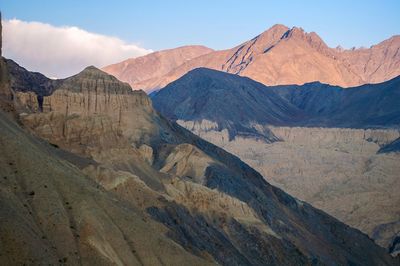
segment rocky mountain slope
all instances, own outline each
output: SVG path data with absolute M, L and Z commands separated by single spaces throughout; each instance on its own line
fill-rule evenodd
M 194 68 L 204 67 L 248 77 L 267 85 L 302 84 L 317 81 L 328 84 L 349 87 L 372 83 L 378 83 L 386 81 L 400 75 L 400 36 L 394 36 L 380 43 L 369 48 L 363 48 L 346 50 L 341 48 L 329 48 L 315 32 L 307 33 L 303 29 L 294 27 L 290 29 L 283 25 L 275 25 L 271 28 L 250 40 L 230 49 L 211 52 L 184 62 L 167 73 L 156 77 L 150 81 L 142 83 L 140 88 L 150 91 L 164 87 L 171 82 L 178 79 Z M 135 73 L 125 76 L 121 76 L 121 72 L 108 71 L 124 81 L 129 81 L 130 76 L 134 77 Z M 124 61 L 115 65 L 120 67 L 124 67 Z
M 140 57 L 128 59 L 118 63 L 104 67 L 102 70 L 116 77 L 120 80 L 129 83 L 133 89 L 145 89 L 149 87 L 155 86 L 158 78 L 165 75 L 169 72 L 187 61 L 202 55 L 212 52 L 212 49 L 202 46 L 193 46 L 185 46 L 173 49 L 159 51 Z
M 365 235 L 301 201 L 268 184 L 261 175 L 234 156 L 194 135 L 176 124 L 165 119 L 154 110 L 150 100 L 144 92 L 132 92 L 129 86 L 93 67 L 88 68 L 73 77 L 53 82 L 48 80 L 53 86 L 50 94 L 41 96 L 39 92 L 12 90 L 12 83 L 19 78 L 9 73 L 7 61 L 1 60 L 1 71 L 5 73 L 0 82 L 1 86 L 11 97 L 4 96 L 5 102 L 11 102 L 15 108 L 8 113 L 1 111 L 0 143 L 3 151 L 0 155 L 1 196 L 0 223 L 1 262 L 5 264 L 39 263 L 94 264 L 104 265 L 115 264 L 174 265 L 187 264 L 260 265 L 271 264 L 288 265 L 311 264 L 393 265 L 397 262 Z M 48 86 L 43 84 L 33 84 L 37 87 Z
M 400 125 L 400 76 L 382 83 L 362 85 L 362 86 L 345 89 L 316 82 L 299 86 L 277 86 L 268 88 L 281 96 L 289 102 L 299 108 L 310 117 L 307 121 L 304 121 L 299 124 L 310 126 L 346 127 L 355 128 L 380 128 L 394 127 L 398 128 Z
M 400 178 L 397 164 L 400 154 L 396 154 L 399 135 L 400 79 L 396 78 L 383 83 L 344 89 L 319 83 L 312 83 L 301 86 L 284 86 L 268 87 L 243 77 L 207 69 L 196 69 L 154 94 L 152 99 L 155 107 L 162 113 L 199 136 L 237 155 L 261 173 L 268 181 L 301 199 L 306 201 L 324 210 L 345 222 L 367 233 L 383 246 L 389 249 L 398 234 L 399 206 L 400 199 L 395 191 L 399 189 L 396 181 Z M 243 134 L 243 130 L 252 134 Z M 377 130 L 366 129 L 371 127 Z
M 158 111 L 171 119 L 175 120 L 179 119 L 183 120 L 198 121 L 203 119 L 214 121 L 217 130 L 228 129 L 231 138 L 237 135 L 256 135 L 268 139 L 272 141 L 277 139 L 267 131 L 265 132 L 260 132 L 252 126 L 253 121 L 261 124 L 272 124 L 277 125 L 290 123 L 302 120 L 306 117 L 301 110 L 288 102 L 276 93 L 267 89 L 264 85 L 247 78 L 238 77 L 238 76 L 204 68 L 200 68 L 192 71 L 152 96 L 153 102 Z

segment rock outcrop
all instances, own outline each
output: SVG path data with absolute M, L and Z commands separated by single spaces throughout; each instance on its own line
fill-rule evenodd
M 302 84 L 317 81 L 328 84 L 344 87 L 352 87 L 364 84 L 384 82 L 400 75 L 400 36 L 394 36 L 380 43 L 369 48 L 352 49 L 348 50 L 328 47 L 315 32 L 308 33 L 297 27 L 289 28 L 283 25 L 275 25 L 254 38 L 231 49 L 211 52 L 184 62 L 180 65 L 171 69 L 168 73 L 155 77 L 151 80 L 142 82 L 140 88 L 150 91 L 162 88 L 181 77 L 195 68 L 204 67 L 248 77 L 266 85 Z M 125 61 L 103 69 L 114 75 L 126 82 L 136 74 L 125 75 L 123 70 L 113 71 L 118 68 L 124 69 Z M 135 61 L 135 68 L 140 68 L 142 64 Z
M 38 113 L 21 115 L 21 119 L 26 126 L 44 138 L 50 139 L 63 147 L 67 145 L 70 150 L 82 153 L 90 148 L 95 149 L 126 145 L 120 140 L 124 137 L 133 143 L 137 142 L 143 138 L 147 140 L 158 133 L 157 129 L 152 123 L 152 117 L 153 113 L 150 101 L 144 92 L 138 91 L 133 92 L 128 84 L 120 83 L 117 79 L 98 70 L 93 67 L 89 67 L 77 75 L 64 80 L 51 95 L 43 98 L 40 109 L 44 112 Z M 21 103 L 26 102 L 27 93 L 18 93 L 17 97 Z

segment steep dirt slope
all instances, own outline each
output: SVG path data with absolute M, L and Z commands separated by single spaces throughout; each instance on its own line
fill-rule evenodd
M 1 147 L 0 160 L 1 177 L 0 186 L 0 245 L 1 249 L 0 260 L 3 265 L 32 264 L 63 264 L 134 265 L 181 264 L 189 262 L 198 265 L 210 263 L 190 254 L 166 236 L 167 228 L 151 220 L 145 212 L 132 204 L 127 204 L 92 180 L 76 167 L 62 158 L 56 148 L 29 135 L 2 114 L 0 114 L 0 143 Z M 69 159 L 75 158 L 81 163 L 85 160 L 70 154 L 64 154 Z M 137 181 L 131 178 L 133 184 L 138 186 Z

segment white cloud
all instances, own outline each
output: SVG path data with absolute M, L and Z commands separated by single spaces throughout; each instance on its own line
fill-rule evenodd
M 134 44 L 129 44 L 118 38 L 88 32 L 76 27 L 56 27 L 51 25 L 38 22 L 27 22 L 13 19 L 3 21 L 3 56 L 14 60 L 19 64 L 29 70 L 41 72 L 47 76 L 61 78 L 69 76 L 77 73 L 87 66 L 92 65 L 100 67 L 132 57 L 140 56 L 153 51 L 142 48 Z

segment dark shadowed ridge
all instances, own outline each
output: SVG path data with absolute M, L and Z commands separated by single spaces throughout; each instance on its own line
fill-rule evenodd
M 310 118 L 299 123 L 299 125 L 306 126 L 337 127 L 362 128 L 398 128 L 400 125 L 400 76 L 382 83 L 376 84 L 368 84 L 356 87 L 344 89 L 340 87 L 315 82 L 302 85 L 278 86 L 266 88 L 278 94 L 292 104 L 304 111 Z
M 57 81 L 48 78 L 42 74 L 38 72 L 31 72 L 20 66 L 17 63 L 10 59 L 4 59 L 10 76 L 10 84 L 11 88 L 15 91 L 26 92 L 31 91 L 41 97 L 49 95 L 53 92 L 53 90 L 56 85 Z
M 378 153 L 387 153 L 396 152 L 400 152 L 400 137 L 392 142 L 384 146 L 380 149 L 379 149 Z
M 241 132 L 252 132 L 252 122 L 264 125 L 283 126 L 347 127 L 352 128 L 393 128 L 400 126 L 400 77 L 378 84 L 370 84 L 346 89 L 317 82 L 309 83 L 302 85 L 289 85 L 268 87 L 251 79 L 209 69 L 199 68 L 190 72 L 177 81 L 171 83 L 152 97 L 155 108 L 172 120 L 185 120 L 198 121 L 204 119 L 216 122 L 223 128 L 228 128 L 233 136 Z
M 154 106 L 164 115 L 174 120 L 180 119 L 185 120 L 198 121 L 205 119 L 217 122 L 220 130 L 227 128 L 231 137 L 238 135 L 260 134 L 252 127 L 252 123 L 281 125 L 288 124 L 295 124 L 296 122 L 305 118 L 305 114 L 298 108 L 291 104 L 274 92 L 265 90 L 265 86 L 257 82 L 250 79 L 214 70 L 203 68 L 199 68 L 191 71 L 180 79 L 170 84 L 152 97 Z M 270 139 L 273 136 L 263 136 Z

